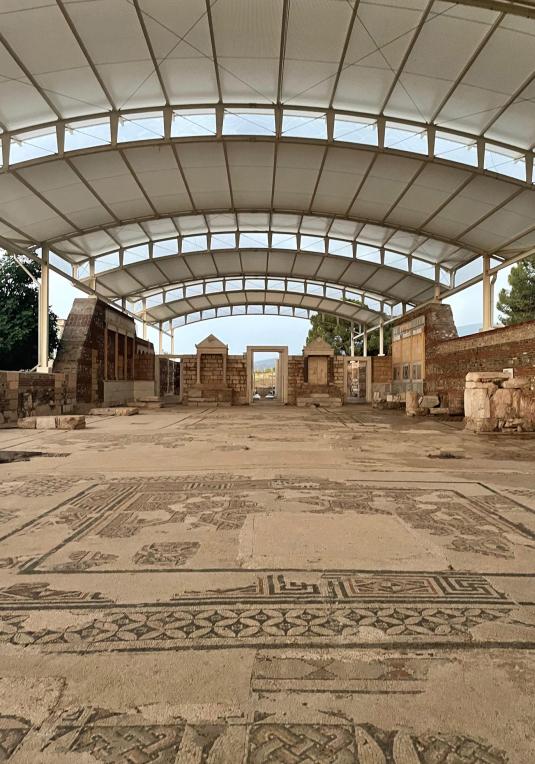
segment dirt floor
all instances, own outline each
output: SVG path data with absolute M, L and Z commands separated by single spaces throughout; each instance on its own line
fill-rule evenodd
M 0 465 L 0 762 L 47 764 L 279 764 L 532 764 L 535 760 L 535 436 L 478 436 L 462 432 L 462 425 L 350 405 L 338 410 L 267 407 L 200 410 L 180 407 L 142 412 L 136 417 L 88 418 L 85 432 L 0 430 L 0 452 L 42 452 L 46 455 Z

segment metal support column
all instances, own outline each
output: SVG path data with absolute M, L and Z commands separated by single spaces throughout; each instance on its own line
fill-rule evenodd
M 49 369 L 48 363 L 49 361 L 49 252 L 47 247 L 43 247 L 41 259 L 41 274 L 39 286 L 38 317 L 38 372 L 44 373 L 48 373 Z
M 354 324 L 355 323 L 351 322 L 350 327 L 350 354 L 352 358 L 355 356 L 355 348 L 354 333 L 355 335 L 354 328 Z
M 368 352 L 368 335 L 367 326 L 364 326 L 363 333 L 363 356 L 367 358 Z
M 148 336 L 147 327 L 146 304 L 146 298 L 142 298 L 142 310 L 143 310 L 142 314 L 143 318 L 142 322 L 142 326 L 143 340 L 147 340 Z
M 493 285 L 491 281 L 490 266 L 490 256 L 486 255 L 483 258 L 483 323 L 482 330 L 487 331 L 493 328 Z
M 162 324 L 160 321 L 159 326 L 159 355 L 163 355 L 163 331 Z
M 385 355 L 384 350 L 384 331 L 383 320 L 380 321 L 379 330 L 379 356 L 383 356 Z

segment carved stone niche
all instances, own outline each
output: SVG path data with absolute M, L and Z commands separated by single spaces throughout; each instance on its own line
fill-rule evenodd
M 212 334 L 196 345 L 197 353 L 197 365 L 196 384 L 189 391 L 189 398 L 191 403 L 203 404 L 207 403 L 221 405 L 231 405 L 232 397 L 232 391 L 227 382 L 227 367 L 228 347 Z
M 334 380 L 330 378 L 329 369 L 329 358 L 334 357 L 334 350 L 324 339 L 317 338 L 304 348 L 304 381 L 309 384 L 316 385 L 327 385 Z
M 316 405 L 337 406 L 342 404 L 342 392 L 334 383 L 334 349 L 323 339 L 317 338 L 304 348 L 303 352 L 304 356 L 303 383 L 298 387 L 296 401 L 298 406 Z

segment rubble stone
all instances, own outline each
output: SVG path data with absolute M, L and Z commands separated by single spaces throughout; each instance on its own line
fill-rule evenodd
M 26 417 L 24 418 L 19 418 L 17 422 L 17 428 L 22 429 L 36 429 L 36 417 Z
M 420 406 L 423 408 L 427 408 L 431 409 L 440 406 L 440 398 L 436 395 L 424 395 L 420 401 Z
M 86 428 L 86 423 L 85 416 L 81 415 L 63 415 L 55 418 L 55 425 L 57 429 L 64 430 L 77 430 Z
M 139 413 L 139 409 L 136 407 L 126 407 L 112 407 L 94 408 L 89 411 L 89 416 L 130 416 L 135 415 Z

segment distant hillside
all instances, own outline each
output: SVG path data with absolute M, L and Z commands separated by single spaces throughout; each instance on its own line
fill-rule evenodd
M 481 328 L 481 323 L 471 323 L 457 327 L 458 335 L 461 336 L 465 336 L 470 334 L 474 334 L 479 332 Z
M 254 369 L 257 371 L 263 371 L 267 369 L 274 368 L 279 357 L 272 357 L 274 358 L 260 359 L 254 363 Z

